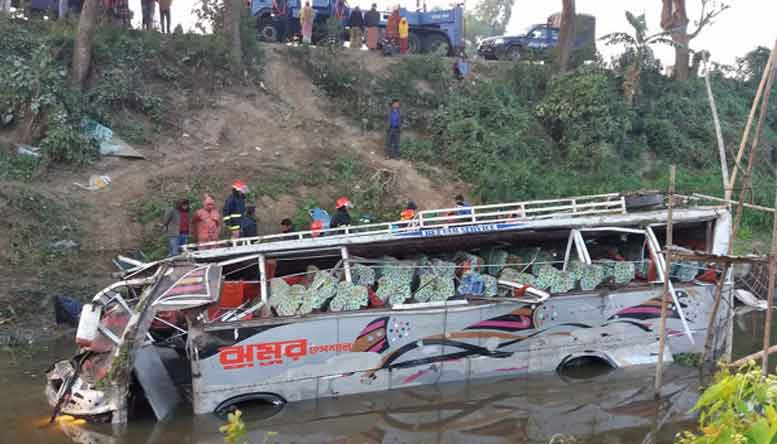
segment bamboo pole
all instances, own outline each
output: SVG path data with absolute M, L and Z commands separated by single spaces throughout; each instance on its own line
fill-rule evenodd
M 730 199 L 736 182 L 738 166 L 742 158 L 754 117 L 760 100 L 763 93 L 765 84 L 773 65 L 775 54 L 777 51 L 777 40 L 771 52 L 760 81 L 751 109 L 734 163 L 733 169 L 731 177 L 728 181 L 728 187 L 725 191 L 724 198 Z
M 706 69 L 704 78 L 705 82 L 708 99 L 710 105 L 718 147 L 720 160 L 724 195 L 730 187 L 728 186 L 729 174 L 726 155 L 725 145 L 723 137 L 718 113 L 709 77 L 710 68 L 709 53 L 707 53 L 706 60 Z
M 772 240 L 771 249 L 769 257 L 768 276 L 767 303 L 767 309 L 765 315 L 763 341 L 763 351 L 764 357 L 762 363 L 762 372 L 765 377 L 768 373 L 768 353 L 770 346 L 770 339 L 772 314 L 775 280 L 775 274 L 777 266 L 776 258 L 777 252 L 777 213 L 774 214 L 773 221 Z M 775 208 L 777 208 L 777 183 L 776 181 L 775 192 Z
M 661 315 L 659 325 L 659 347 L 656 367 L 655 386 L 655 394 L 656 398 L 660 397 L 663 375 L 663 359 L 665 350 L 666 336 L 667 298 L 670 288 L 670 277 L 673 234 L 673 212 L 676 172 L 676 166 L 672 165 L 670 171 L 670 178 L 668 196 L 668 204 L 666 234 L 665 263 L 664 281 L 663 285 L 661 305 Z
M 766 354 L 763 350 L 746 356 L 740 359 L 729 364 L 730 367 L 738 367 L 744 364 L 750 360 L 756 360 L 761 359 L 765 356 L 777 352 L 777 345 L 773 345 L 766 350 Z
M 757 153 L 758 144 L 765 119 L 774 78 L 775 64 L 771 63 L 770 69 L 765 72 L 767 80 L 758 122 L 748 160 L 748 164 L 743 181 L 743 186 L 740 193 L 734 219 L 733 228 L 729 240 L 728 251 L 728 255 L 732 255 L 735 240 L 736 240 L 741 220 L 747 191 L 750 189 L 750 183 Z M 702 362 L 706 362 L 709 355 L 714 337 L 714 330 L 715 320 L 719 309 L 722 292 L 729 270 L 729 265 L 727 262 L 723 268 L 721 276 L 717 284 L 715 294 L 715 298 L 709 321 Z M 777 50 L 777 41 L 769 59 L 773 61 L 773 55 Z M 733 187 L 733 181 L 729 183 Z

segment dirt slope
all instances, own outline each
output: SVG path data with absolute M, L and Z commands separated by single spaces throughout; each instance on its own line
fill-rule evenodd
M 209 99 L 212 104 L 194 112 L 188 110 L 183 100 L 173 106 L 170 117 L 177 129 L 168 131 L 148 146 L 135 146 L 147 160 L 132 160 L 107 157 L 85 170 L 76 172 L 58 171 L 51 173 L 35 186 L 52 196 L 78 201 L 84 234 L 79 261 L 93 278 L 95 287 L 110 283 L 110 257 L 139 247 L 145 228 L 133 221 L 133 206 L 156 193 L 169 192 L 186 186 L 186 178 L 203 171 L 220 181 L 221 187 L 213 190 L 219 202 L 225 197 L 232 179 L 241 178 L 252 184 L 258 184 L 286 171 L 303 170 L 317 163 L 328 169 L 335 157 L 345 154 L 354 156 L 372 170 L 393 176 L 396 189 L 392 194 L 398 204 L 409 198 L 416 200 L 422 208 L 446 207 L 459 185 L 444 186 L 420 174 L 410 162 L 385 159 L 382 133 L 364 133 L 330 106 L 303 72 L 294 66 L 283 46 L 270 46 L 266 51 L 267 58 L 262 90 L 238 88 Z M 278 196 L 263 196 L 256 201 L 260 230 L 272 233 L 281 218 L 289 216 L 305 198 L 315 198 L 322 202 L 332 202 L 337 198 L 328 187 L 310 188 L 300 184 L 293 184 Z M 87 183 L 91 173 L 111 176 L 112 185 L 99 191 L 87 191 L 74 186 L 74 182 Z M 22 280 L 29 288 L 46 285 L 35 277 L 35 270 L 16 270 L 13 285 L 17 287 Z M 0 298 L 9 294 L 8 288 L 0 288 Z

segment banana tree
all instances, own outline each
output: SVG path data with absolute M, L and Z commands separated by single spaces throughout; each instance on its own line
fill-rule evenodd
M 624 97 L 629 106 L 633 104 L 634 98 L 639 93 L 639 85 L 644 59 L 649 50 L 650 46 L 656 44 L 663 44 L 674 45 L 667 32 L 661 32 L 649 35 L 644 14 L 636 16 L 627 10 L 625 14 L 628 21 L 633 28 L 633 34 L 622 32 L 617 32 L 606 35 L 600 38 L 608 45 L 624 45 L 633 52 L 634 56 L 632 61 L 628 66 L 624 75 L 623 85 Z

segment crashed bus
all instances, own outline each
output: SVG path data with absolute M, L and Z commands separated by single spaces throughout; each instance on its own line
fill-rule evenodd
M 47 397 L 56 410 L 75 416 L 117 422 L 128 421 L 130 400 L 146 399 L 158 418 L 165 418 L 180 402 L 189 401 L 195 414 L 223 411 L 244 402 L 263 401 L 273 404 L 473 379 L 553 371 L 593 359 L 614 368 L 655 363 L 658 352 L 658 328 L 665 279 L 669 288 L 665 363 L 673 354 L 702 351 L 714 298 L 714 270 L 709 263 L 674 261 L 667 277 L 661 247 L 665 242 L 667 212 L 660 196 L 603 195 L 422 211 L 413 220 L 229 240 L 185 247 L 183 254 L 125 271 L 121 280 L 99 292 L 83 309 L 76 337 L 80 352 L 72 359 L 55 363 L 47 374 Z M 731 220 L 726 207 L 699 205 L 673 209 L 673 247 L 718 255 L 727 253 Z M 713 323 L 716 354 L 731 346 L 726 312 L 720 311 Z M 724 286 L 724 299 L 731 301 L 730 285 Z

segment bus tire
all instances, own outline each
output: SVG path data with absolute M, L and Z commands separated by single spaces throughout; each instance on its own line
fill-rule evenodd
M 416 33 L 410 31 L 408 38 L 408 54 L 420 54 L 423 50 L 421 39 Z
M 279 42 L 279 31 L 276 25 L 270 16 L 262 16 L 257 22 L 257 30 L 259 39 L 266 42 Z

